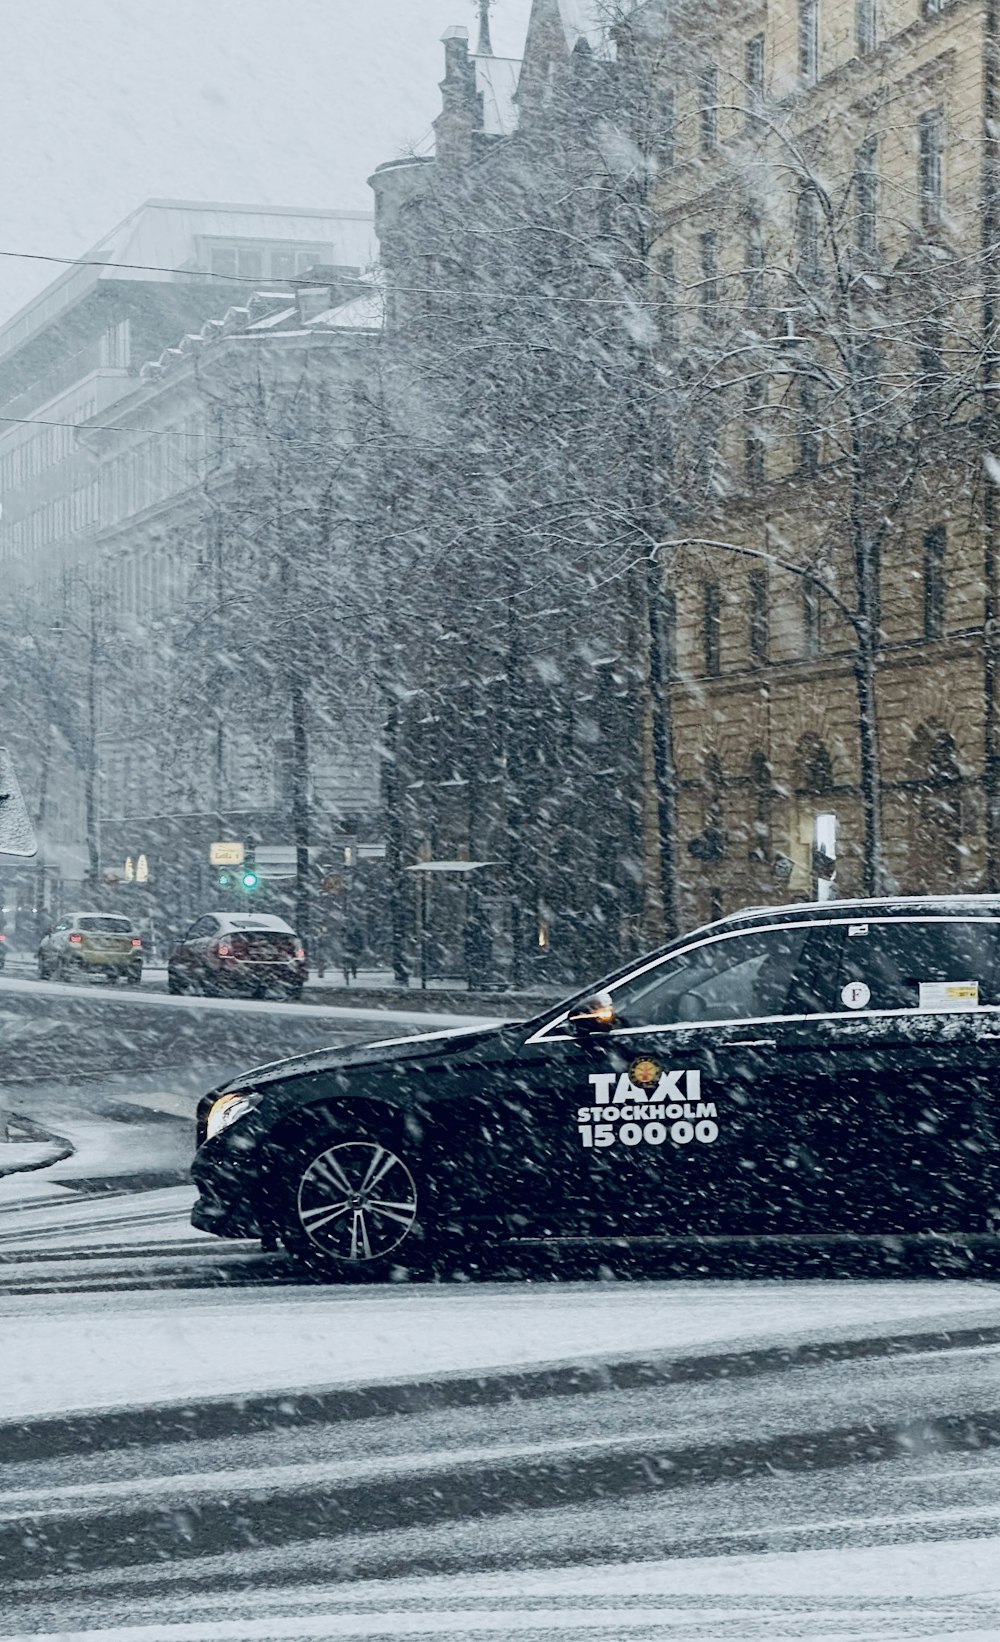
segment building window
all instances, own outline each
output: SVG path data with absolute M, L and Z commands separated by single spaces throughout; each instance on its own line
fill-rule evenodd
M 951 0 L 923 0 L 923 15 L 930 16 L 936 15 L 946 10 L 951 3 Z
M 672 248 L 667 248 L 660 252 L 657 261 L 658 286 L 657 297 L 659 310 L 661 335 L 665 341 L 675 341 L 677 336 L 677 291 L 675 254 Z
M 657 96 L 658 110 L 656 140 L 656 147 L 661 164 L 666 169 L 672 168 L 675 162 L 676 127 L 675 95 L 673 89 L 661 88 Z
M 705 581 L 703 585 L 703 629 L 704 673 L 710 677 L 718 677 L 721 672 L 721 592 L 719 584 L 713 581 Z
M 713 231 L 699 235 L 700 266 L 701 272 L 700 305 L 703 323 L 711 328 L 716 323 L 718 312 L 718 255 L 717 236 Z
M 746 124 L 751 126 L 763 103 L 765 84 L 765 37 L 762 32 L 747 40 L 745 50 L 745 71 L 747 106 L 746 115 Z
M 945 632 L 945 563 L 947 547 L 947 533 L 945 525 L 937 525 L 925 533 L 923 544 L 924 617 L 923 622 L 925 640 L 943 639 Z
M 932 227 L 939 225 L 942 218 L 944 183 L 944 151 L 945 135 L 944 112 L 940 108 L 925 112 L 919 119 L 919 173 L 920 215 L 923 226 Z
M 214 248 L 210 256 L 210 269 L 213 274 L 231 277 L 236 277 L 236 253 L 235 248 Z
M 918 411 L 926 419 L 940 410 L 944 366 L 942 329 L 940 323 L 935 317 L 931 317 L 925 324 L 918 352 Z
M 813 188 L 805 188 L 800 193 L 797 212 L 797 233 L 800 277 L 804 283 L 815 285 L 819 281 L 821 272 L 820 255 L 821 228 L 820 213 L 820 202 Z
M 747 308 L 754 314 L 759 314 L 765 309 L 765 249 L 759 225 L 754 224 L 747 235 L 745 251 L 745 268 L 744 272 Z
M 962 773 L 954 737 L 933 721 L 919 725 L 914 734 L 910 755 L 912 790 L 909 837 L 909 868 L 914 888 L 924 893 L 945 893 L 956 888 L 969 853 L 964 841 L 963 790 Z
M 703 153 L 713 152 L 718 147 L 718 67 L 714 64 L 708 64 L 699 72 L 698 81 L 700 146 Z
M 819 585 L 813 577 L 806 575 L 802 581 L 803 651 L 806 658 L 812 659 L 820 656 L 822 645 L 821 614 L 821 593 Z
M 818 423 L 818 403 L 814 382 L 804 378 L 799 384 L 798 394 L 800 415 L 799 438 L 799 470 L 804 477 L 816 477 L 820 464 L 820 447 L 821 435 Z
M 881 353 L 879 344 L 875 337 L 868 335 L 859 339 L 856 351 L 856 379 L 859 398 L 865 411 L 871 416 L 878 416 L 882 402 Z
M 130 361 L 130 320 L 124 319 L 109 328 L 101 337 L 99 353 L 101 367 L 126 369 Z
M 756 666 L 765 666 L 768 660 L 769 635 L 768 584 L 766 570 L 753 570 L 749 576 L 749 648 L 751 663 Z
M 746 420 L 744 446 L 745 477 L 748 485 L 762 484 L 765 477 L 765 447 L 760 425 L 760 414 L 765 401 L 765 379 L 761 376 L 751 376 L 745 384 L 745 414 Z
M 800 77 L 805 84 L 812 85 L 817 81 L 819 73 L 819 0 L 799 0 L 799 67 Z
M 874 256 L 877 251 L 878 219 L 878 141 L 876 137 L 870 137 L 856 152 L 854 182 L 855 190 L 856 236 L 858 249 L 867 256 Z
M 770 866 L 773 854 L 773 785 L 771 768 L 763 752 L 757 751 L 752 755 L 749 768 L 753 802 L 753 818 L 749 859 L 763 866 Z
M 295 275 L 295 253 L 291 251 L 274 251 L 271 257 L 271 276 L 280 280 L 292 280 Z
M 856 38 L 858 53 L 865 54 L 872 52 L 877 45 L 877 0 L 856 0 Z

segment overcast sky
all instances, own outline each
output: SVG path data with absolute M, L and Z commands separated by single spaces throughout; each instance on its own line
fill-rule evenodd
M 464 24 L 476 44 L 475 0 L 99 0 L 0 0 L 3 89 L 0 110 L 0 250 L 79 256 L 147 197 L 362 209 L 372 206 L 366 178 L 375 166 L 425 139 L 440 104 L 444 28 Z M 0 256 L 0 322 L 48 283 L 59 269 Z M 496 0 L 491 23 L 496 53 L 520 57 L 530 0 Z

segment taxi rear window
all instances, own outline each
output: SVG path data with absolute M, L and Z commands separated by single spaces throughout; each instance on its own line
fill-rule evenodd
M 132 928 L 131 921 L 122 917 L 89 915 L 81 917 L 78 922 L 78 927 L 81 931 L 88 932 L 117 933 L 130 933 Z
M 843 933 L 838 981 L 843 1008 L 938 1010 L 1000 1003 L 999 982 L 1000 922 L 983 920 L 897 921 L 849 923 Z

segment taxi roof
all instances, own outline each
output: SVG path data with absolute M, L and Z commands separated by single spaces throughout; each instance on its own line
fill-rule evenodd
M 834 900 L 761 905 L 742 908 L 705 927 L 720 928 L 747 920 L 762 921 L 782 921 L 792 918 L 827 918 L 865 913 L 871 916 L 911 916 L 915 913 L 944 914 L 960 913 L 965 916 L 1000 916 L 1000 894 L 967 894 L 868 898 L 859 897 Z

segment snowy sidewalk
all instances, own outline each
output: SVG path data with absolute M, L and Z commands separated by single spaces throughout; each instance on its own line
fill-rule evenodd
M 647 1354 L 661 1357 L 912 1333 L 1000 1326 L 1000 1287 L 978 1283 L 818 1282 L 655 1282 L 625 1286 L 586 1284 L 485 1284 L 467 1287 L 416 1285 L 392 1289 L 177 1290 L 163 1293 L 58 1294 L 0 1298 L 0 1323 L 6 1368 L 0 1386 L 0 1420 L 30 1420 L 68 1413 L 273 1391 L 284 1392 L 560 1364 L 586 1365 Z
M 348 1006 L 234 998 L 214 998 L 184 995 L 176 997 L 147 987 L 131 990 L 113 989 L 86 981 L 78 984 L 25 979 L 0 974 L 0 996 L 12 1001 L 56 999 L 62 1002 L 86 1000 L 99 1007 L 181 1012 L 231 1012 L 241 1014 L 285 1015 L 295 1020 L 312 1019 L 349 1024 L 369 1024 L 380 1030 L 373 1035 L 384 1036 L 382 1029 L 401 1027 L 418 1032 L 499 1024 L 506 1016 L 495 1011 L 486 1016 L 471 1007 L 465 1012 L 449 1011 L 434 1012 L 416 1008 L 396 1007 L 407 1002 L 407 994 L 387 992 L 385 1006 Z M 496 1005 L 502 1009 L 504 998 L 496 997 Z M 12 1020 L 8 1033 L 21 1023 Z

